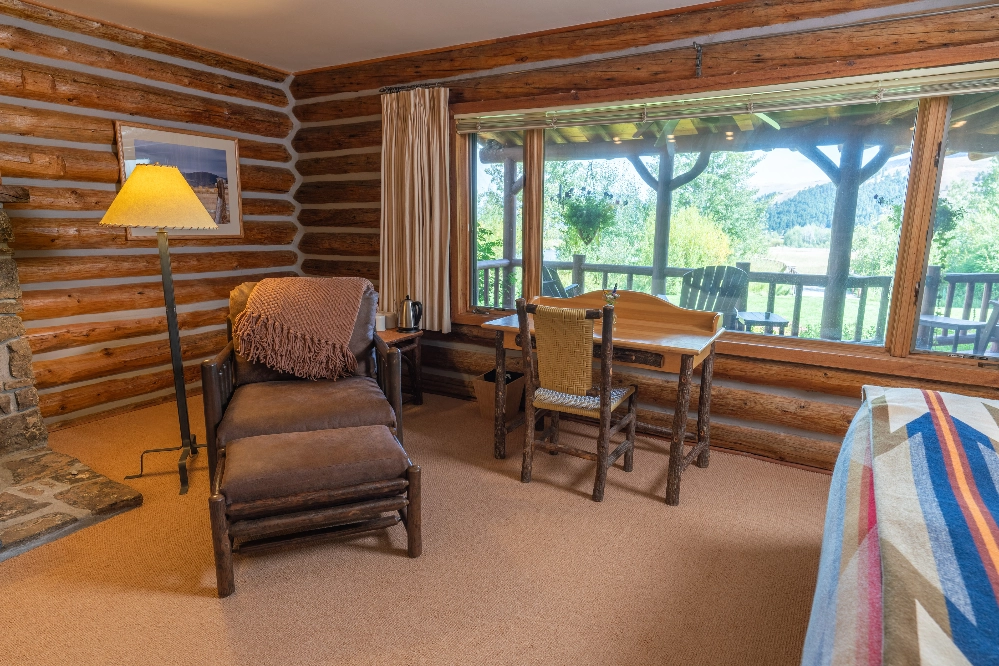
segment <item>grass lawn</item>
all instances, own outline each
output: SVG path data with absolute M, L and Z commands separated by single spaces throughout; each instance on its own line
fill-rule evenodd
M 794 268 L 797 273 L 804 274 L 826 274 L 829 252 L 829 248 L 798 248 L 779 246 L 769 248 L 768 257 Z

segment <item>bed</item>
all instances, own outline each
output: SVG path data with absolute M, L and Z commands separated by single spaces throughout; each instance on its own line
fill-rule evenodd
M 999 401 L 914 389 L 865 387 L 865 400 L 848 431 L 832 477 L 818 579 L 802 660 L 802 666 L 906 664 L 999 664 L 999 453 Z

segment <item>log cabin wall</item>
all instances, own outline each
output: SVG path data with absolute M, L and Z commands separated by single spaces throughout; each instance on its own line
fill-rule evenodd
M 174 397 L 156 240 L 127 240 L 124 229 L 102 229 L 97 225 L 120 185 L 113 126 L 116 120 L 237 137 L 239 142 L 244 238 L 170 241 L 183 353 L 190 390 L 197 392 L 200 382 L 199 362 L 224 347 L 228 292 L 244 280 L 299 273 L 297 206 L 291 193 L 297 184 L 291 138 L 297 122 L 290 116 L 289 74 L 157 37 L 12 0 L 0 4 L 0 163 L 4 185 L 22 185 L 30 191 L 31 203 L 6 206 L 13 222 L 15 252 L 23 294 L 23 319 L 34 358 L 33 367 L 42 413 L 51 426 Z
M 747 1 L 713 5 L 300 73 L 291 84 L 296 118 L 302 123 L 293 140 L 303 181 L 294 196 L 303 206 L 298 219 L 305 231 L 298 246 L 305 256 L 302 270 L 311 275 L 360 275 L 377 279 L 380 182 L 380 87 L 439 81 L 450 88 L 450 103 L 480 103 L 479 108 L 528 108 L 541 95 L 549 105 L 569 104 L 577 99 L 614 102 L 628 86 L 650 96 L 701 90 L 732 88 L 999 58 L 999 12 L 994 5 L 942 1 L 852 0 Z M 930 359 L 895 359 L 857 349 L 855 356 L 816 351 L 809 356 L 781 349 L 742 355 L 737 344 L 720 345 L 713 395 L 713 444 L 817 468 L 831 469 L 842 438 L 859 404 L 862 385 L 917 386 L 999 398 L 998 372 L 969 365 L 953 366 Z M 423 354 L 426 389 L 470 398 L 472 378 L 494 367 L 493 336 L 475 325 L 462 324 L 451 335 L 427 334 Z M 639 384 L 644 419 L 668 426 L 676 387 L 640 370 L 620 368 L 616 378 Z M 694 43 L 702 44 L 700 68 Z

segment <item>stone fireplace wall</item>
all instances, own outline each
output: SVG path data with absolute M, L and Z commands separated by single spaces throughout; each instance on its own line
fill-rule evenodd
M 42 446 L 47 443 L 47 432 L 39 409 L 32 369 L 32 354 L 19 313 L 22 309 L 21 294 L 16 264 L 8 245 L 13 239 L 12 225 L 7 213 L 0 208 L 0 456 L 16 451 Z

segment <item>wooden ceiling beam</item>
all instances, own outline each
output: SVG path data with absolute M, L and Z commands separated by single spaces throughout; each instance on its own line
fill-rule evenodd
M 483 42 L 385 58 L 297 73 L 290 89 L 297 100 L 347 91 L 358 91 L 485 71 L 497 68 L 554 60 L 562 60 L 690 39 L 710 34 L 824 18 L 847 12 L 904 4 L 906 0 L 810 0 L 788 3 L 776 3 L 771 0 L 725 1 L 695 6 Z

